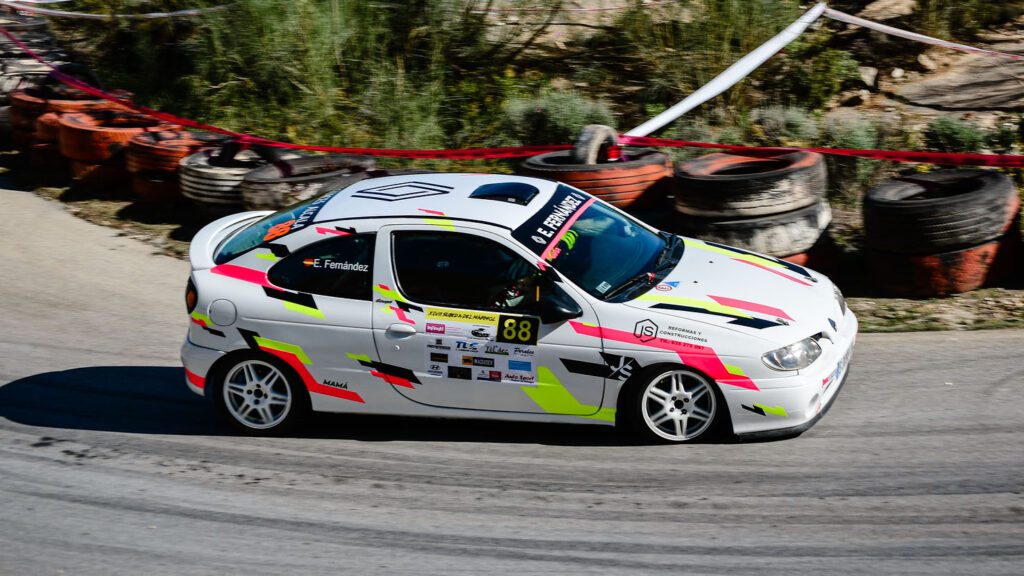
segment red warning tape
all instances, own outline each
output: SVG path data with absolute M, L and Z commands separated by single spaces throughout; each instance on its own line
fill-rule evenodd
M 523 157 L 571 149 L 569 144 L 552 145 L 459 149 L 410 150 L 321 146 L 286 143 L 233 131 L 152 109 L 115 96 L 61 72 L 53 65 L 36 54 L 5 28 L 0 27 L 0 34 L 8 38 L 31 57 L 50 68 L 52 77 L 89 94 L 112 102 L 145 115 L 186 127 L 228 135 L 237 138 L 241 143 L 299 150 L 369 155 L 379 157 L 423 159 L 487 159 Z M 748 151 L 788 151 L 805 150 L 819 153 L 882 160 L 950 165 L 1013 167 L 1024 167 L 1024 156 L 952 153 L 916 152 L 825 148 L 771 147 L 753 147 L 620 135 L 618 141 L 620 146 L 688 147 Z
M 802 150 L 826 154 L 881 160 L 949 165 L 989 166 L 1004 167 L 1024 167 L 1024 156 L 1015 155 L 896 151 L 878 150 L 795 147 L 754 147 L 696 142 L 657 138 L 619 135 L 619 144 L 625 146 L 694 147 L 699 148 L 747 151 L 793 151 Z

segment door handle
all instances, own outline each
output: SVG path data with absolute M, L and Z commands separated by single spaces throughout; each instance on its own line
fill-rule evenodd
M 406 338 L 413 335 L 417 332 L 415 327 L 406 323 L 396 323 L 389 326 L 386 331 L 387 335 L 397 338 Z

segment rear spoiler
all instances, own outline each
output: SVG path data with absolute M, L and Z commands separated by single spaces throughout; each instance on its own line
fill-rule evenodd
M 212 268 L 215 264 L 213 259 L 215 251 L 223 240 L 233 233 L 274 212 L 272 211 L 257 211 L 255 212 L 242 212 L 223 217 L 204 226 L 192 239 L 189 249 L 189 259 L 193 270 L 200 270 Z

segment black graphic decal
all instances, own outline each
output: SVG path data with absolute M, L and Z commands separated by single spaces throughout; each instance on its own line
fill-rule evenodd
M 762 416 L 767 416 L 764 410 L 756 405 L 754 406 L 741 405 L 742 408 L 749 411 Z
M 572 373 L 624 381 L 629 378 L 641 368 L 635 358 L 622 356 L 601 352 L 604 363 L 597 363 L 568 359 L 560 359 L 566 369 Z
M 358 359 L 358 362 L 363 366 L 380 373 L 388 376 L 392 376 L 406 380 L 414 384 L 420 384 L 420 382 L 416 377 L 412 370 L 402 367 L 375 361 L 369 361 Z
M 759 329 L 784 325 L 778 322 L 756 318 L 744 318 L 721 312 L 717 312 L 695 307 L 664 303 L 652 305 L 651 308 L 676 310 L 694 313 L 720 316 L 733 319 L 728 323 Z
M 352 197 L 380 200 L 388 202 L 448 194 L 454 187 L 439 184 L 419 182 L 405 182 L 386 185 L 361 190 L 353 194 Z
M 286 245 L 277 243 L 271 243 L 264 246 L 268 249 L 278 258 L 282 258 L 286 257 L 290 254 L 290 250 Z
M 275 289 L 264 286 L 264 291 L 267 296 L 284 301 L 289 302 L 314 309 L 318 309 L 315 301 L 312 295 L 308 294 Z
M 812 280 L 813 278 L 808 271 L 802 267 L 787 261 L 769 256 L 759 254 L 734 247 L 715 243 L 710 241 L 705 241 L 705 244 L 733 252 L 756 257 L 775 262 L 794 272 L 802 275 Z

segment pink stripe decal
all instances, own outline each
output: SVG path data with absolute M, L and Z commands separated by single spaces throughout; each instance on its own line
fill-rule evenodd
M 709 295 L 712 300 L 722 305 L 749 311 L 775 316 L 789 320 L 794 320 L 781 309 L 765 305 L 732 298 Z
M 445 213 L 441 211 L 419 208 L 418 210 L 425 213 L 442 216 L 445 216 Z
M 415 321 L 408 317 L 402 309 L 394 306 L 388 307 L 394 312 L 401 321 L 414 325 L 415 325 Z
M 348 232 L 331 229 L 317 226 L 315 229 L 317 233 L 325 235 L 332 234 L 342 236 L 346 236 L 351 234 Z
M 568 219 L 559 230 L 541 255 L 542 259 L 547 260 L 549 257 L 551 252 L 569 229 L 588 207 L 596 201 L 596 198 L 592 198 L 587 201 Z
M 185 368 L 185 372 L 187 380 L 192 384 L 198 388 L 203 389 L 206 379 L 192 372 Z
M 276 288 L 267 281 L 267 273 L 231 264 L 221 264 L 210 269 L 211 272 L 217 274 L 243 281 L 252 283 L 271 288 Z
M 371 369 L 370 371 L 371 375 L 381 378 L 386 382 L 392 385 L 410 388 L 415 388 L 409 380 L 399 377 L 385 374 Z
M 797 283 L 806 286 L 812 286 L 812 284 L 803 281 L 784 274 L 777 270 L 746 260 L 735 258 L 733 260 L 754 266 L 772 273 Z
M 293 353 L 273 349 L 261 346 L 260 349 L 276 356 L 281 359 L 294 369 L 303 381 L 306 386 L 308 391 L 360 403 L 366 403 L 359 394 L 349 390 L 337 388 L 318 383 L 309 372 L 298 357 Z
M 642 341 L 631 332 L 588 325 L 573 321 L 569 323 L 578 334 L 600 338 L 606 340 L 676 352 L 685 365 L 691 366 L 700 370 L 718 382 L 756 391 L 760 389 L 749 377 L 732 374 L 726 368 L 712 348 L 659 337 L 648 341 Z

